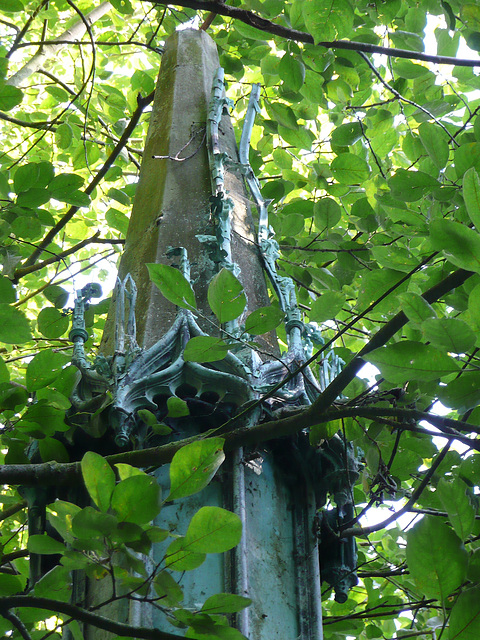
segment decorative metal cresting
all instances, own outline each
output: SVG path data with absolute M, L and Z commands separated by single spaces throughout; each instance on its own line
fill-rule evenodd
M 230 351 L 223 360 L 207 364 L 185 361 L 183 354 L 189 338 L 205 335 L 191 310 L 179 309 L 172 327 L 148 350 L 139 349 L 136 340 L 135 316 L 136 288 L 131 275 L 117 281 L 114 355 L 100 355 L 91 363 L 86 356 L 84 346 L 88 336 L 85 326 L 84 314 L 90 299 L 101 294 L 97 285 L 88 285 L 77 293 L 70 336 L 74 344 L 73 363 L 81 372 L 81 379 L 73 395 L 69 421 L 93 435 L 114 434 L 115 446 L 122 448 L 129 446 L 144 447 L 149 438 L 148 426 L 142 421 L 142 409 L 147 409 L 173 429 L 172 438 L 181 438 L 221 424 L 247 404 L 261 399 L 262 395 L 286 380 L 272 398 L 249 413 L 242 425 L 252 425 L 269 416 L 273 410 L 288 406 L 307 406 L 317 397 L 335 374 L 341 363 L 332 353 L 322 359 L 319 382 L 308 367 L 292 376 L 292 372 L 305 363 L 314 342 L 323 343 L 317 327 L 304 323 L 296 298 L 293 280 L 277 273 L 278 244 L 268 221 L 268 202 L 262 196 L 259 183 L 249 163 L 248 153 L 255 114 L 259 109 L 260 86 L 254 85 L 248 106 L 240 144 L 240 168 L 250 189 L 259 213 L 258 242 L 264 265 L 285 316 L 288 350 L 280 359 L 263 362 L 252 350 L 252 358 L 241 358 Z M 346 601 L 348 589 L 356 583 L 356 549 L 354 539 L 344 540 L 339 537 L 340 526 L 354 518 L 353 485 L 358 477 L 357 464 L 350 445 L 339 435 L 317 448 L 310 447 L 306 433 L 296 438 L 272 442 L 273 455 L 290 469 L 288 483 L 301 485 L 309 482 L 315 492 L 317 515 L 311 518 L 310 526 L 317 533 L 322 577 L 334 587 L 337 601 Z M 212 234 L 196 236 L 199 241 L 206 243 L 218 268 L 227 268 L 239 277 L 241 271 L 232 259 L 231 216 L 234 205 L 225 188 L 224 176 L 226 168 L 236 163 L 220 148 L 219 123 L 231 103 L 224 96 L 223 69 L 219 69 L 214 82 L 207 126 L 207 137 L 212 184 L 210 219 Z M 168 401 L 173 395 L 185 399 L 191 415 L 173 420 L 168 418 Z M 170 249 L 168 255 L 189 281 L 190 268 L 186 249 L 179 247 Z M 230 339 L 245 332 L 238 319 L 226 324 L 225 329 Z M 329 496 L 336 506 L 330 505 Z

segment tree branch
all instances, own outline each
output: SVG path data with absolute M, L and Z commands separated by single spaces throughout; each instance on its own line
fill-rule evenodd
M 251 11 L 227 5 L 220 1 L 202 0 L 181 0 L 177 2 L 171 2 L 160 0 L 142 0 L 158 5 L 173 5 L 211 12 L 236 19 L 257 29 L 287 39 L 328 48 L 349 50 L 367 53 L 380 53 L 388 56 L 420 60 L 440 64 L 473 67 L 480 67 L 480 60 L 463 59 L 445 56 L 430 55 L 420 52 L 397 49 L 370 44 L 343 40 L 333 41 L 323 41 L 315 43 L 313 38 L 310 34 L 277 24 L 256 14 Z
M 428 470 L 420 483 L 404 506 L 385 520 L 379 523 L 365 527 L 354 527 L 346 528 L 340 531 L 341 537 L 346 537 L 366 535 L 382 529 L 398 519 L 402 515 L 410 510 L 426 488 L 436 470 L 444 459 L 450 448 L 452 440 L 449 440 L 445 446 L 437 456 Z
M 15 278 L 19 279 L 30 273 L 38 271 L 49 265 L 60 261 L 91 243 L 100 244 L 124 244 L 124 239 L 99 239 L 100 231 L 97 231 L 93 236 L 84 240 L 70 248 L 63 251 L 57 254 L 52 255 L 51 257 L 39 263 L 34 264 L 24 268 L 17 269 L 15 273 Z
M 25 640 L 32 640 L 32 639 L 27 629 L 22 621 L 11 611 L 7 608 L 2 608 L 0 605 L 0 615 L 12 624 L 13 627 L 17 630 L 21 637 Z
M 154 91 L 144 98 L 140 94 L 136 97 L 138 105 L 132 116 L 128 125 L 122 135 L 104 164 L 83 192 L 90 195 L 102 179 L 114 162 L 127 142 L 130 136 L 137 125 L 145 107 L 152 102 L 154 95 Z M 13 280 L 17 281 L 21 277 L 21 272 L 27 267 L 33 265 L 42 252 L 53 240 L 58 233 L 73 217 L 80 207 L 76 206 L 71 206 L 67 212 L 62 217 L 52 228 L 31 255 L 20 268 L 15 271 Z M 16 275 L 20 272 L 20 275 Z
M 0 512 L 0 521 L 2 521 L 9 517 L 10 517 L 23 509 L 27 506 L 27 500 L 23 500 L 19 502 L 8 507 Z
M 54 41 L 45 45 L 20 69 L 6 81 L 7 85 L 18 87 L 31 75 L 40 69 L 48 58 L 50 58 L 57 54 L 65 45 Z M 87 29 L 83 21 L 81 19 L 59 36 L 58 41 L 65 41 L 71 43 L 83 36 Z M 87 14 L 86 19 L 90 25 L 99 19 L 112 8 L 109 1 L 104 2 Z
M 107 631 L 120 636 L 139 638 L 147 640 L 181 640 L 183 636 L 144 627 L 138 627 L 118 622 L 91 612 L 79 606 L 65 602 L 58 601 L 53 599 L 33 596 L 29 595 L 14 595 L 12 596 L 0 597 L 0 610 L 3 616 L 6 610 L 15 607 L 22 608 L 24 607 L 45 609 L 56 613 L 65 614 L 74 619 Z

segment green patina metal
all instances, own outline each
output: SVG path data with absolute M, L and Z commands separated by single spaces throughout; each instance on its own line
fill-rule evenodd
M 255 114 L 258 110 L 259 86 L 255 84 L 249 103 L 240 145 L 241 168 L 259 211 L 258 242 L 266 270 L 285 316 L 288 350 L 279 361 L 262 362 L 253 351 L 247 364 L 230 351 L 224 360 L 206 365 L 185 361 L 182 355 L 189 338 L 204 335 L 191 311 L 180 309 L 172 328 L 154 345 L 143 352 L 136 343 L 135 316 L 136 287 L 130 275 L 117 283 L 116 294 L 115 347 L 112 357 L 99 355 L 92 364 L 85 357 L 84 344 L 88 336 L 83 318 L 89 299 L 100 293 L 92 284 L 77 293 L 70 337 L 74 344 L 74 362 L 83 377 L 74 394 L 69 420 L 87 431 L 98 432 L 98 426 L 91 425 L 100 419 L 104 426 L 100 431 L 113 427 L 117 447 L 144 446 L 149 437 L 148 429 L 139 416 L 139 409 L 148 409 L 167 422 L 167 399 L 175 395 L 189 399 L 191 406 L 205 403 L 205 413 L 218 421 L 227 419 L 243 405 L 259 398 L 284 379 L 311 354 L 314 344 L 322 344 L 323 340 L 317 326 L 303 323 L 292 279 L 278 275 L 276 263 L 280 250 L 268 221 L 268 202 L 262 196 L 259 183 L 248 161 L 248 150 Z M 356 547 L 353 539 L 342 539 L 339 534 L 340 528 L 354 519 L 353 486 L 358 477 L 358 465 L 350 445 L 338 435 L 317 449 L 311 447 L 304 435 L 292 441 L 282 441 L 272 447 L 277 456 L 293 447 L 295 454 L 288 463 L 292 483 L 309 482 L 314 488 L 318 513 L 313 524 L 318 538 L 322 578 L 333 586 L 338 602 L 345 601 L 350 587 L 356 584 Z M 199 241 L 209 243 L 211 257 L 219 269 L 225 266 L 238 276 L 239 268 L 232 260 L 230 219 L 233 203 L 224 186 L 225 165 L 232 161 L 220 148 L 218 134 L 219 123 L 230 102 L 224 97 L 223 72 L 220 68 L 214 83 L 207 127 L 209 157 L 212 181 L 211 216 L 216 235 L 198 236 Z M 320 370 L 320 383 L 308 368 L 292 378 L 270 399 L 248 417 L 248 424 L 254 424 L 277 408 L 310 404 L 338 371 L 342 363 L 332 352 L 324 357 Z M 169 249 L 168 255 L 186 278 L 190 280 L 190 269 L 186 249 L 179 247 Z M 169 422 L 183 435 L 198 432 L 198 410 L 194 417 Z M 237 319 L 226 326 L 229 335 L 239 335 L 243 329 Z

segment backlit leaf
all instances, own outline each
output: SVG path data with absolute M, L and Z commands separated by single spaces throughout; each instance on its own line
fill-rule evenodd
M 169 265 L 157 264 L 147 264 L 147 266 L 152 282 L 157 286 L 164 297 L 177 306 L 188 309 L 196 307 L 194 292 L 190 284 L 179 270 Z
M 479 233 L 458 222 L 447 220 L 434 220 L 430 225 L 430 236 L 433 247 L 438 251 L 442 251 L 446 258 L 456 266 L 468 270 L 480 272 L 480 237 Z
M 455 360 L 433 346 L 406 340 L 404 340 L 395 344 L 379 348 L 362 357 L 377 366 L 385 377 L 391 382 L 402 384 L 410 380 L 436 380 L 447 374 L 458 371 L 459 367 Z
M 231 321 L 241 315 L 246 305 L 246 299 L 242 285 L 232 272 L 228 269 L 222 268 L 220 272 L 213 278 L 208 287 L 208 301 L 212 310 L 221 324 Z
M 0 341 L 10 344 L 22 344 L 31 340 L 30 326 L 28 321 L 24 314 L 18 309 L 5 304 L 0 304 Z
M 111 499 L 111 507 L 119 519 L 118 520 L 132 522 L 138 524 L 144 524 L 154 519 L 158 514 L 160 510 L 160 488 L 155 478 L 147 475 L 135 475 L 123 480 L 116 485 L 113 491 Z
M 463 195 L 467 211 L 471 221 L 475 226 L 478 232 L 480 232 L 480 179 L 475 168 L 472 167 L 466 171 L 463 177 Z
M 334 158 L 331 164 L 331 170 L 335 179 L 340 183 L 349 184 L 355 184 L 364 182 L 369 177 L 370 171 L 368 164 L 360 157 L 350 153 L 343 153 Z
M 437 598 L 443 601 L 460 586 L 465 578 L 467 566 L 467 553 L 462 542 L 454 532 L 438 518 L 431 516 L 424 516 L 424 518 L 408 531 L 406 555 L 408 568 L 422 596 L 429 598 Z
M 35 391 L 47 386 L 57 378 L 63 366 L 65 366 L 68 360 L 64 353 L 56 352 L 52 349 L 46 349 L 37 353 L 27 366 L 26 379 L 27 387 L 29 391 Z
M 189 525 L 185 538 L 185 543 L 192 551 L 200 553 L 219 553 L 227 551 L 237 545 L 240 540 L 242 532 L 242 524 L 240 518 L 235 514 L 220 507 L 204 506 L 193 517 Z
M 85 454 L 81 462 L 82 475 L 88 492 L 90 496 L 100 510 L 105 512 L 109 509 L 112 495 L 115 485 L 115 474 L 110 466 L 103 457 L 91 451 Z
M 223 450 L 224 439 L 220 438 L 211 438 L 206 440 L 199 440 L 182 447 L 174 456 L 170 466 L 170 493 L 167 499 L 172 500 L 187 496 L 196 493 L 208 485 L 225 458 Z

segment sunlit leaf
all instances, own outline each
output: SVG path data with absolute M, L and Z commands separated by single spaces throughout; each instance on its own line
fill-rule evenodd
M 273 306 L 268 307 L 262 307 L 257 309 L 247 316 L 245 323 L 245 331 L 253 335 L 261 335 L 273 330 L 284 320 L 284 312 L 279 307 Z
M 462 542 L 454 532 L 445 524 L 433 516 L 425 516 L 421 521 L 408 531 L 406 556 L 409 570 L 422 596 L 429 598 L 437 598 L 444 602 L 452 592 L 461 585 L 465 577 L 467 566 L 467 553 Z
M 131 522 L 138 524 L 143 524 L 151 521 L 158 515 L 160 508 L 160 488 L 155 478 L 145 475 L 134 475 L 122 481 L 115 486 L 111 498 L 111 507 L 119 520 Z
M 113 471 L 110 466 L 103 457 L 96 453 L 89 451 L 83 457 L 81 463 L 82 474 L 88 493 L 100 510 L 105 512 L 109 509 L 112 496 L 115 486 L 115 476 Z
M 185 538 L 185 544 L 193 551 L 199 553 L 219 553 L 227 551 L 237 545 L 240 540 L 242 532 L 242 524 L 240 519 L 236 514 L 219 507 L 215 507 L 207 506 L 200 509 L 193 517 L 189 525 Z
M 22 344 L 31 340 L 31 336 L 29 322 L 23 313 L 18 309 L 5 304 L 0 304 L 0 341 L 10 344 Z
M 364 358 L 379 368 L 383 375 L 391 382 L 402 384 L 409 380 L 435 380 L 459 370 L 459 366 L 455 360 L 433 346 L 411 341 L 404 340 L 395 344 L 379 348 L 365 355 Z
M 210 438 L 206 440 L 200 440 L 182 447 L 174 456 L 170 466 L 170 480 L 171 486 L 168 501 L 195 494 L 208 485 L 225 458 L 223 451 L 224 440 L 220 438 Z
M 455 265 L 463 269 L 480 272 L 480 236 L 477 232 L 458 222 L 447 220 L 434 220 L 430 225 L 430 235 L 433 247 L 437 250 L 442 251 L 447 259 Z

